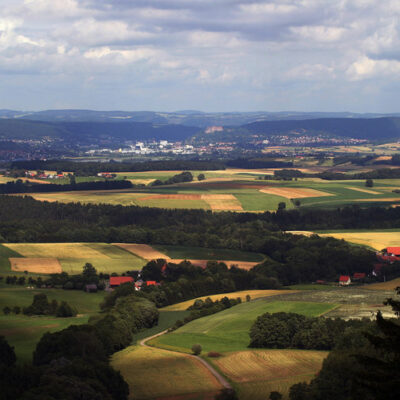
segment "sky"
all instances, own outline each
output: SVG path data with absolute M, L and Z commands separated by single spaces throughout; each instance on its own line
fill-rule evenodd
M 314 111 L 399 112 L 400 74 L 400 0 L 275 0 L 271 1 L 217 0 L 0 0 L 0 108 L 27 110 L 74 108 L 105 110 L 142 110 L 169 111 L 193 109 L 212 112 L 223 111 Z

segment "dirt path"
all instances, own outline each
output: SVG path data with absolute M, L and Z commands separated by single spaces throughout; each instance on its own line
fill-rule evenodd
M 206 361 L 200 357 L 199 356 L 183 353 L 171 350 L 162 349 L 162 350 L 174 353 L 182 354 L 193 359 L 195 359 L 206 367 L 219 382 L 224 388 L 228 389 L 232 389 L 232 387 L 230 383 L 213 367 Z M 146 344 L 149 340 L 150 340 L 160 336 L 168 332 L 168 330 L 164 330 L 164 331 L 143 339 L 139 342 L 140 346 L 150 347 L 152 347 Z

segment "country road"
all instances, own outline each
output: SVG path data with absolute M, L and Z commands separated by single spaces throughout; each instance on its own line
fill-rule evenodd
M 185 353 L 183 353 L 171 350 L 164 349 L 162 350 L 174 353 L 177 353 L 181 355 L 183 354 L 188 357 L 195 359 L 199 362 L 203 364 L 215 377 L 224 388 L 229 389 L 233 389 L 230 383 L 213 367 L 206 361 L 202 358 L 198 356 Z M 146 344 L 148 341 L 152 339 L 160 336 L 168 332 L 168 330 L 164 330 L 164 331 L 143 339 L 139 342 L 140 346 L 151 347 Z

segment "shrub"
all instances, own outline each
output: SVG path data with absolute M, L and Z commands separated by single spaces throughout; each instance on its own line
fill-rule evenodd
M 6 306 L 3 308 L 3 313 L 6 315 L 10 314 L 11 310 L 10 307 Z
M 202 348 L 200 344 L 194 344 L 192 347 L 192 351 L 194 355 L 198 355 L 201 354 Z

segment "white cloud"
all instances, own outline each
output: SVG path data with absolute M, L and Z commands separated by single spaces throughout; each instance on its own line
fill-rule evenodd
M 334 42 L 339 41 L 343 37 L 346 32 L 346 29 L 342 27 L 317 26 L 302 26 L 300 27 L 291 27 L 290 29 L 292 33 L 299 37 L 299 39 L 304 39 L 319 42 Z
M 375 60 L 365 56 L 351 64 L 347 71 L 348 76 L 353 80 L 360 80 L 365 79 L 376 78 L 380 79 L 388 76 L 392 78 L 400 78 L 400 61 L 394 60 Z

